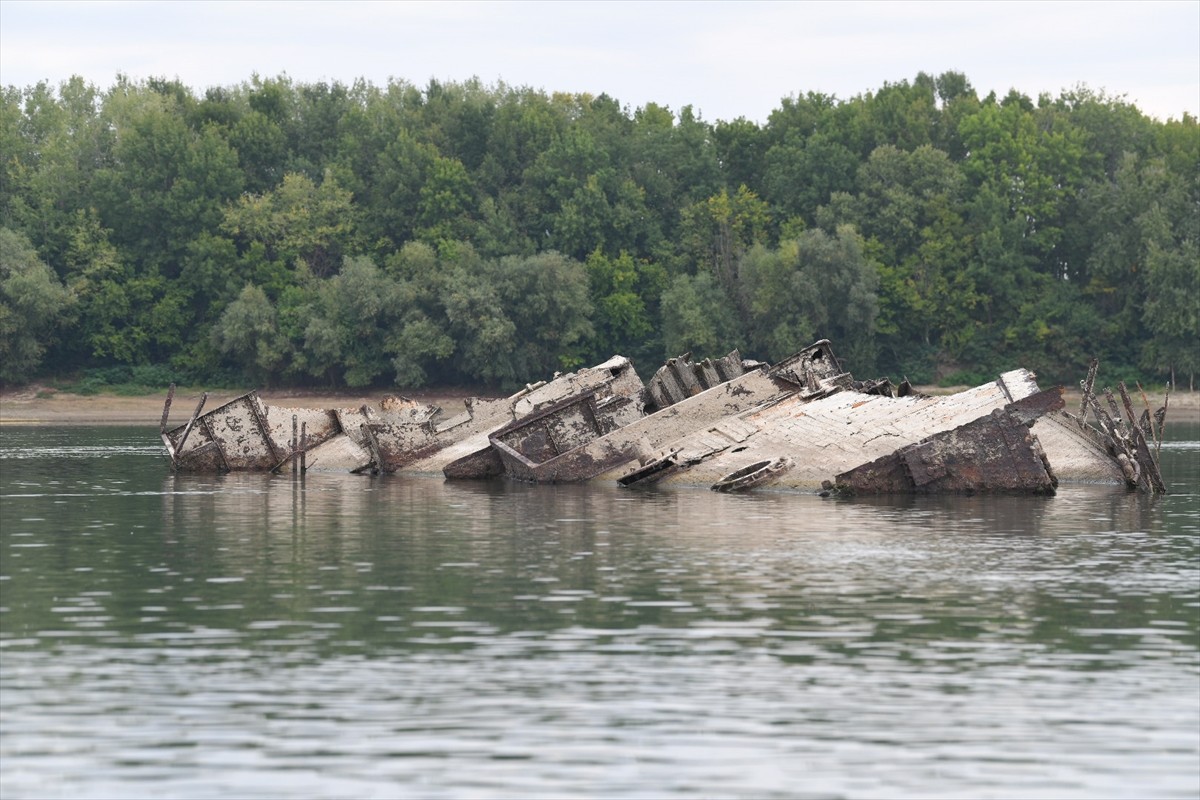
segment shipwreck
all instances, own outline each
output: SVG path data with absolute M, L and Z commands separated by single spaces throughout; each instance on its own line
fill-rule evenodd
M 1042 390 L 1029 370 L 1014 369 L 987 383 L 947 396 L 927 396 L 885 378 L 861 382 L 843 369 L 828 340 L 821 340 L 773 365 L 743 358 L 736 350 L 719 359 L 692 360 L 690 353 L 668 360 L 644 384 L 630 360 L 617 355 L 600 364 L 534 384 L 502 399 L 469 398 L 457 414 L 397 396 L 386 397 L 375 407 L 316 409 L 267 405 L 254 390 L 206 412 L 204 394 L 185 425 L 167 429 L 174 386 L 166 398 L 159 432 L 174 470 L 185 472 L 271 471 L 297 474 L 320 470 L 442 476 L 446 479 L 508 478 L 539 483 L 610 481 L 626 487 L 697 486 L 732 492 L 768 488 L 847 494 L 960 492 L 1055 493 L 1060 481 L 1120 484 L 1151 495 L 1166 492 L 1157 461 L 1167 403 L 1153 413 L 1143 392 L 1140 416 L 1125 384 L 1099 398 L 1095 390 L 1096 362 L 1081 383 L 1083 402 L 1077 414 L 1065 410 L 1063 387 Z

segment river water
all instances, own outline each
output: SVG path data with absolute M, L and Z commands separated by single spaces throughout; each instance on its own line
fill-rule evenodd
M 0 797 L 17 798 L 228 798 L 1061 797 L 1196 798 L 1200 793 L 1200 426 L 1171 427 L 1162 460 L 1171 495 L 1153 500 L 1106 487 L 1066 486 L 1053 498 L 964 497 L 837 500 L 802 494 L 624 490 L 607 486 L 547 486 L 354 476 L 172 476 L 152 428 L 3 428 L 0 432 Z

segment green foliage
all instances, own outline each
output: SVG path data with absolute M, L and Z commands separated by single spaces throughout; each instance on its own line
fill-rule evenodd
M 75 300 L 74 296 L 59 280 L 50 268 L 38 258 L 30 243 L 22 234 L 0 227 L 0 383 L 14 383 L 28 380 L 40 367 L 47 348 L 55 339 Z
M 589 281 L 591 302 L 595 310 L 594 323 L 596 331 L 592 342 L 591 355 L 594 360 L 601 360 L 614 353 L 626 354 L 634 358 L 645 355 L 645 344 L 654 330 L 655 313 L 658 307 L 657 299 L 666 285 L 666 271 L 660 266 L 647 261 L 638 261 L 624 251 L 616 258 L 608 258 L 597 249 L 587 259 L 586 268 Z M 655 351 L 651 359 L 659 354 Z
M 335 177 L 329 172 L 319 186 L 304 174 L 288 173 L 277 189 L 260 196 L 245 195 L 225 211 L 221 229 L 243 245 L 262 244 L 264 259 L 290 266 L 302 262 L 316 275 L 324 276 L 336 270 L 346 252 L 353 248 L 354 215 L 350 192 L 340 188 Z
M 1147 253 L 1147 296 L 1144 313 L 1145 324 L 1155 335 L 1143 346 L 1142 365 L 1161 372 L 1166 371 L 1174 384 L 1178 372 L 1193 377 L 1200 369 L 1200 244 L 1194 235 L 1169 250 L 1152 242 Z
M 134 366 L 123 365 L 86 369 L 77 380 L 58 385 L 61 391 L 84 395 L 93 395 L 104 393 L 126 396 L 141 396 L 164 389 L 172 385 L 186 382 L 186 375 L 165 365 L 157 364 Z
M 1117 369 L 1164 377 L 1196 371 L 1196 209 L 1200 203 L 1200 135 L 1194 117 L 1158 123 L 1124 101 L 1081 86 L 1035 101 L 1019 93 L 979 98 L 964 74 L 947 72 L 901 80 L 844 100 L 815 93 L 786 97 L 765 123 L 703 120 L 689 105 L 676 110 L 651 102 L 631 112 L 612 97 L 467 83 L 298 83 L 281 75 L 196 92 L 174 80 L 118 80 L 104 91 L 80 80 L 0 89 L 0 226 L 22 239 L 7 238 L 0 322 L 3 381 L 24 380 L 46 366 L 99 388 L 93 369 L 158 365 L 199 381 L 324 382 L 334 385 L 457 383 L 515 385 L 621 351 L 643 363 L 687 351 L 718 356 L 739 345 L 750 356 L 775 359 L 824 336 L 859 374 L 880 367 L 919 379 L 984 375 L 1023 363 L 1047 376 L 1071 376 L 1093 354 Z
M 276 310 L 261 287 L 248 284 L 223 313 L 212 331 L 212 339 L 219 352 L 240 366 L 247 378 L 269 381 L 278 374 L 288 353 L 288 341 L 280 334 Z
M 338 274 L 316 285 L 315 302 L 309 309 L 309 317 L 304 329 L 303 349 L 310 374 L 331 379 L 351 387 L 369 386 L 390 367 L 386 344 L 386 335 L 398 313 L 398 286 L 367 257 L 348 258 Z
M 663 336 L 663 357 L 668 358 L 690 352 L 696 359 L 722 356 L 735 347 L 741 346 L 736 311 L 710 272 L 694 275 L 682 274 L 674 277 L 663 292 L 661 300 Z

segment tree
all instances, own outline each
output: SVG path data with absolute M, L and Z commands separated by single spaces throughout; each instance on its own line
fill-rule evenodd
M 288 344 L 279 331 L 276 309 L 261 288 L 248 283 L 236 300 L 228 306 L 212 330 L 213 342 L 218 351 L 240 367 L 245 378 L 254 382 L 271 382 L 278 374 L 288 355 Z
M 77 213 L 65 259 L 68 284 L 78 300 L 80 316 L 76 336 L 64 345 L 74 363 L 104 362 L 132 364 L 149 363 L 149 336 L 141 317 L 154 303 L 152 285 L 157 282 L 138 277 L 109 237 L 110 233 L 95 216 L 81 211 Z
M 355 217 L 349 192 L 341 188 L 330 173 L 319 186 L 303 174 L 289 173 L 278 188 L 263 195 L 245 195 L 236 204 L 227 207 L 221 229 L 233 237 L 246 249 L 257 243 L 263 246 L 265 259 L 291 266 L 302 260 L 316 276 L 325 276 L 335 271 L 341 265 L 344 254 L 354 249 Z
M 838 350 L 861 371 L 873 371 L 875 360 L 875 327 L 878 310 L 878 266 L 866 257 L 861 238 L 852 227 L 843 225 L 831 236 L 820 230 L 805 231 L 797 241 L 796 259 L 815 288 L 815 302 L 812 315 L 818 337 L 838 341 Z
M 1200 370 L 1200 277 L 1200 239 L 1195 234 L 1200 232 L 1193 229 L 1193 235 L 1171 248 L 1151 241 L 1146 256 L 1147 294 L 1143 320 L 1154 337 L 1143 347 L 1142 362 L 1147 367 L 1167 373 L 1173 386 L 1179 373 L 1187 374 L 1189 389 L 1195 389 L 1195 374 Z
M 748 301 L 745 329 L 748 340 L 756 357 L 777 361 L 809 344 L 817 338 L 817 305 L 816 288 L 800 261 L 798 240 L 792 239 L 770 249 L 760 244 L 755 246 L 742 256 L 739 271 L 742 292 Z
M 723 356 L 732 348 L 745 345 L 738 332 L 737 312 L 711 273 L 702 272 L 695 275 L 681 274 L 674 277 L 663 292 L 661 302 L 664 356 L 668 358 L 689 352 L 697 358 Z
M 75 298 L 47 265 L 38 258 L 30 242 L 22 235 L 7 228 L 0 228 L 0 383 L 14 383 L 26 381 L 36 373 L 47 349 L 57 337 L 64 322 L 68 320 Z
M 188 243 L 202 231 L 214 229 L 222 220 L 224 205 L 241 194 L 242 175 L 236 155 L 214 123 L 197 130 L 191 129 L 177 92 L 164 93 L 122 81 L 104 98 L 104 120 L 114 128 L 112 163 L 96 172 L 93 196 L 103 226 L 112 231 L 111 240 L 121 249 L 138 274 L 172 276 Z
M 696 273 L 709 272 L 727 294 L 734 307 L 744 316 L 746 309 L 746 300 L 739 284 L 738 264 L 743 254 L 754 245 L 765 242 L 769 215 L 767 205 L 743 185 L 732 197 L 724 188 L 717 194 L 684 209 L 680 225 L 680 269 Z
M 816 216 L 826 230 L 833 231 L 838 224 L 852 223 L 866 240 L 872 256 L 879 263 L 880 313 L 878 325 L 886 366 L 918 379 L 932 380 L 938 349 L 945 348 L 942 359 L 957 359 L 975 331 L 970 312 L 978 301 L 971 272 L 964 268 L 970 254 L 970 238 L 960 213 L 967 181 L 946 153 L 926 144 L 908 152 L 887 144 L 876 149 L 858 171 L 856 195 L 837 195 Z
M 392 357 L 391 363 L 397 385 L 418 387 L 424 385 L 432 375 L 448 380 L 448 363 L 457 346 L 443 300 L 447 291 L 448 277 L 433 247 L 423 242 L 410 242 L 386 260 L 384 270 L 396 283 L 396 307 L 399 317 L 388 334 L 386 350 Z
M 436 245 L 469 238 L 472 229 L 475 204 L 473 186 L 466 169 L 460 161 L 436 156 L 419 194 L 417 239 Z
M 318 283 L 309 321 L 304 330 L 304 349 L 311 374 L 342 380 L 350 387 L 369 386 L 389 369 L 387 338 L 400 311 L 396 283 L 368 257 L 348 257 L 339 273 Z
M 659 343 L 651 340 L 660 296 L 666 285 L 666 272 L 660 265 L 634 258 L 624 251 L 617 258 L 609 258 L 598 249 L 587 258 L 586 265 L 594 314 L 595 334 L 592 340 L 591 355 L 596 359 L 603 359 L 615 353 L 626 354 L 636 360 L 643 356 L 655 361 L 659 355 Z

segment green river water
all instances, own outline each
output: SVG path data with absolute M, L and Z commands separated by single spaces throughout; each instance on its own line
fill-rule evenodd
M 1151 500 L 1110 487 L 1064 486 L 1054 498 L 962 497 L 841 500 L 794 493 L 623 490 L 613 486 L 530 486 L 506 482 L 462 483 L 392 476 L 173 476 L 152 428 L 0 428 L 0 798 L 512 798 L 779 797 L 1196 798 L 1200 793 L 1200 426 L 1171 426 L 1162 461 L 1171 495 Z

